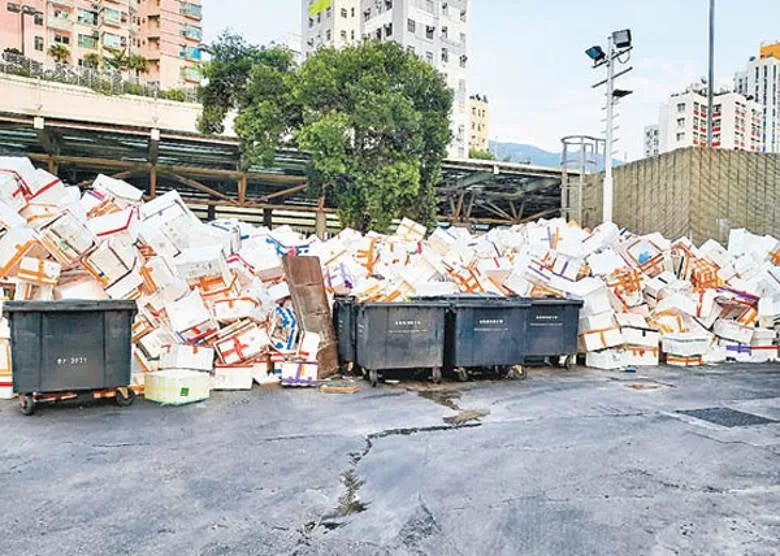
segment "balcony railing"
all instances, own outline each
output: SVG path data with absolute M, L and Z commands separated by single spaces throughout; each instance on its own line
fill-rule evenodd
M 176 89 L 169 91 L 162 90 L 157 86 L 146 84 L 138 76 L 106 68 L 98 69 L 60 64 L 53 65 L 43 64 L 21 55 L 4 52 L 0 54 L 0 74 L 13 75 L 40 80 L 87 87 L 102 94 L 115 95 L 126 94 L 189 102 L 197 102 L 197 88 Z
M 56 17 L 50 16 L 48 19 L 48 26 L 53 29 L 65 31 L 71 31 L 73 27 L 73 20 L 66 18 Z
M 202 17 L 202 8 L 200 5 L 187 2 L 180 2 L 180 13 L 186 17 L 200 20 Z

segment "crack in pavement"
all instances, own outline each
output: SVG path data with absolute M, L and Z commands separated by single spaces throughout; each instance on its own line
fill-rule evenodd
M 356 513 L 360 513 L 368 509 L 369 503 L 360 501 L 358 492 L 365 482 L 358 477 L 356 470 L 359 463 L 369 454 L 377 440 L 393 436 L 405 436 L 480 427 L 483 423 L 475 422 L 469 422 L 451 425 L 434 425 L 423 427 L 412 427 L 388 429 L 368 434 L 363 437 L 365 444 L 364 450 L 349 453 L 350 465 L 340 476 L 345 491 L 339 498 L 338 506 L 334 510 L 324 514 L 315 522 L 308 522 L 298 529 L 300 536 L 293 555 L 300 554 L 301 548 L 310 546 L 313 536 L 318 529 L 323 529 L 323 535 L 346 524 L 346 518 Z

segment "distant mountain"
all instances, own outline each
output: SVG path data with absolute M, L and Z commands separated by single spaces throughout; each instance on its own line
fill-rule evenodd
M 561 166 L 562 152 L 550 152 L 528 144 L 506 143 L 494 141 L 489 141 L 489 151 L 499 160 L 506 160 L 517 163 L 523 163 L 541 166 L 558 168 Z M 604 160 L 603 156 L 599 156 L 597 160 L 598 170 L 603 170 L 604 166 Z M 615 160 L 613 166 L 619 166 L 623 162 Z

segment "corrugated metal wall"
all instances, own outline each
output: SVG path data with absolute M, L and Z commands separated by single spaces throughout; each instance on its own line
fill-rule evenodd
M 628 164 L 615 169 L 615 220 L 619 225 L 641 234 L 658 231 L 671 240 L 686 235 L 698 244 L 711 237 L 725 243 L 730 229 L 745 227 L 754 233 L 780 236 L 780 155 L 694 148 L 688 148 Z M 594 176 L 584 192 L 584 225 L 594 226 L 601 222 L 601 211 L 603 175 Z

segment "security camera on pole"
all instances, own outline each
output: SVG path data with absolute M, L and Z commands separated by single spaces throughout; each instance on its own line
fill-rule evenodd
M 616 67 L 617 63 L 626 64 L 630 59 L 630 53 L 633 48 L 631 31 L 627 29 L 613 32 L 608 38 L 608 48 L 606 54 L 600 46 L 594 46 L 586 50 L 586 54 L 593 60 L 595 70 L 605 65 L 607 69 L 607 78 L 593 85 L 594 89 L 606 84 L 606 112 L 607 110 L 605 137 L 606 141 L 605 164 L 605 176 L 603 192 L 603 222 L 612 222 L 613 216 L 613 177 L 612 160 L 615 140 L 614 135 L 614 109 L 618 100 L 631 94 L 632 91 L 614 88 L 614 80 L 632 71 L 633 66 L 616 73 Z

